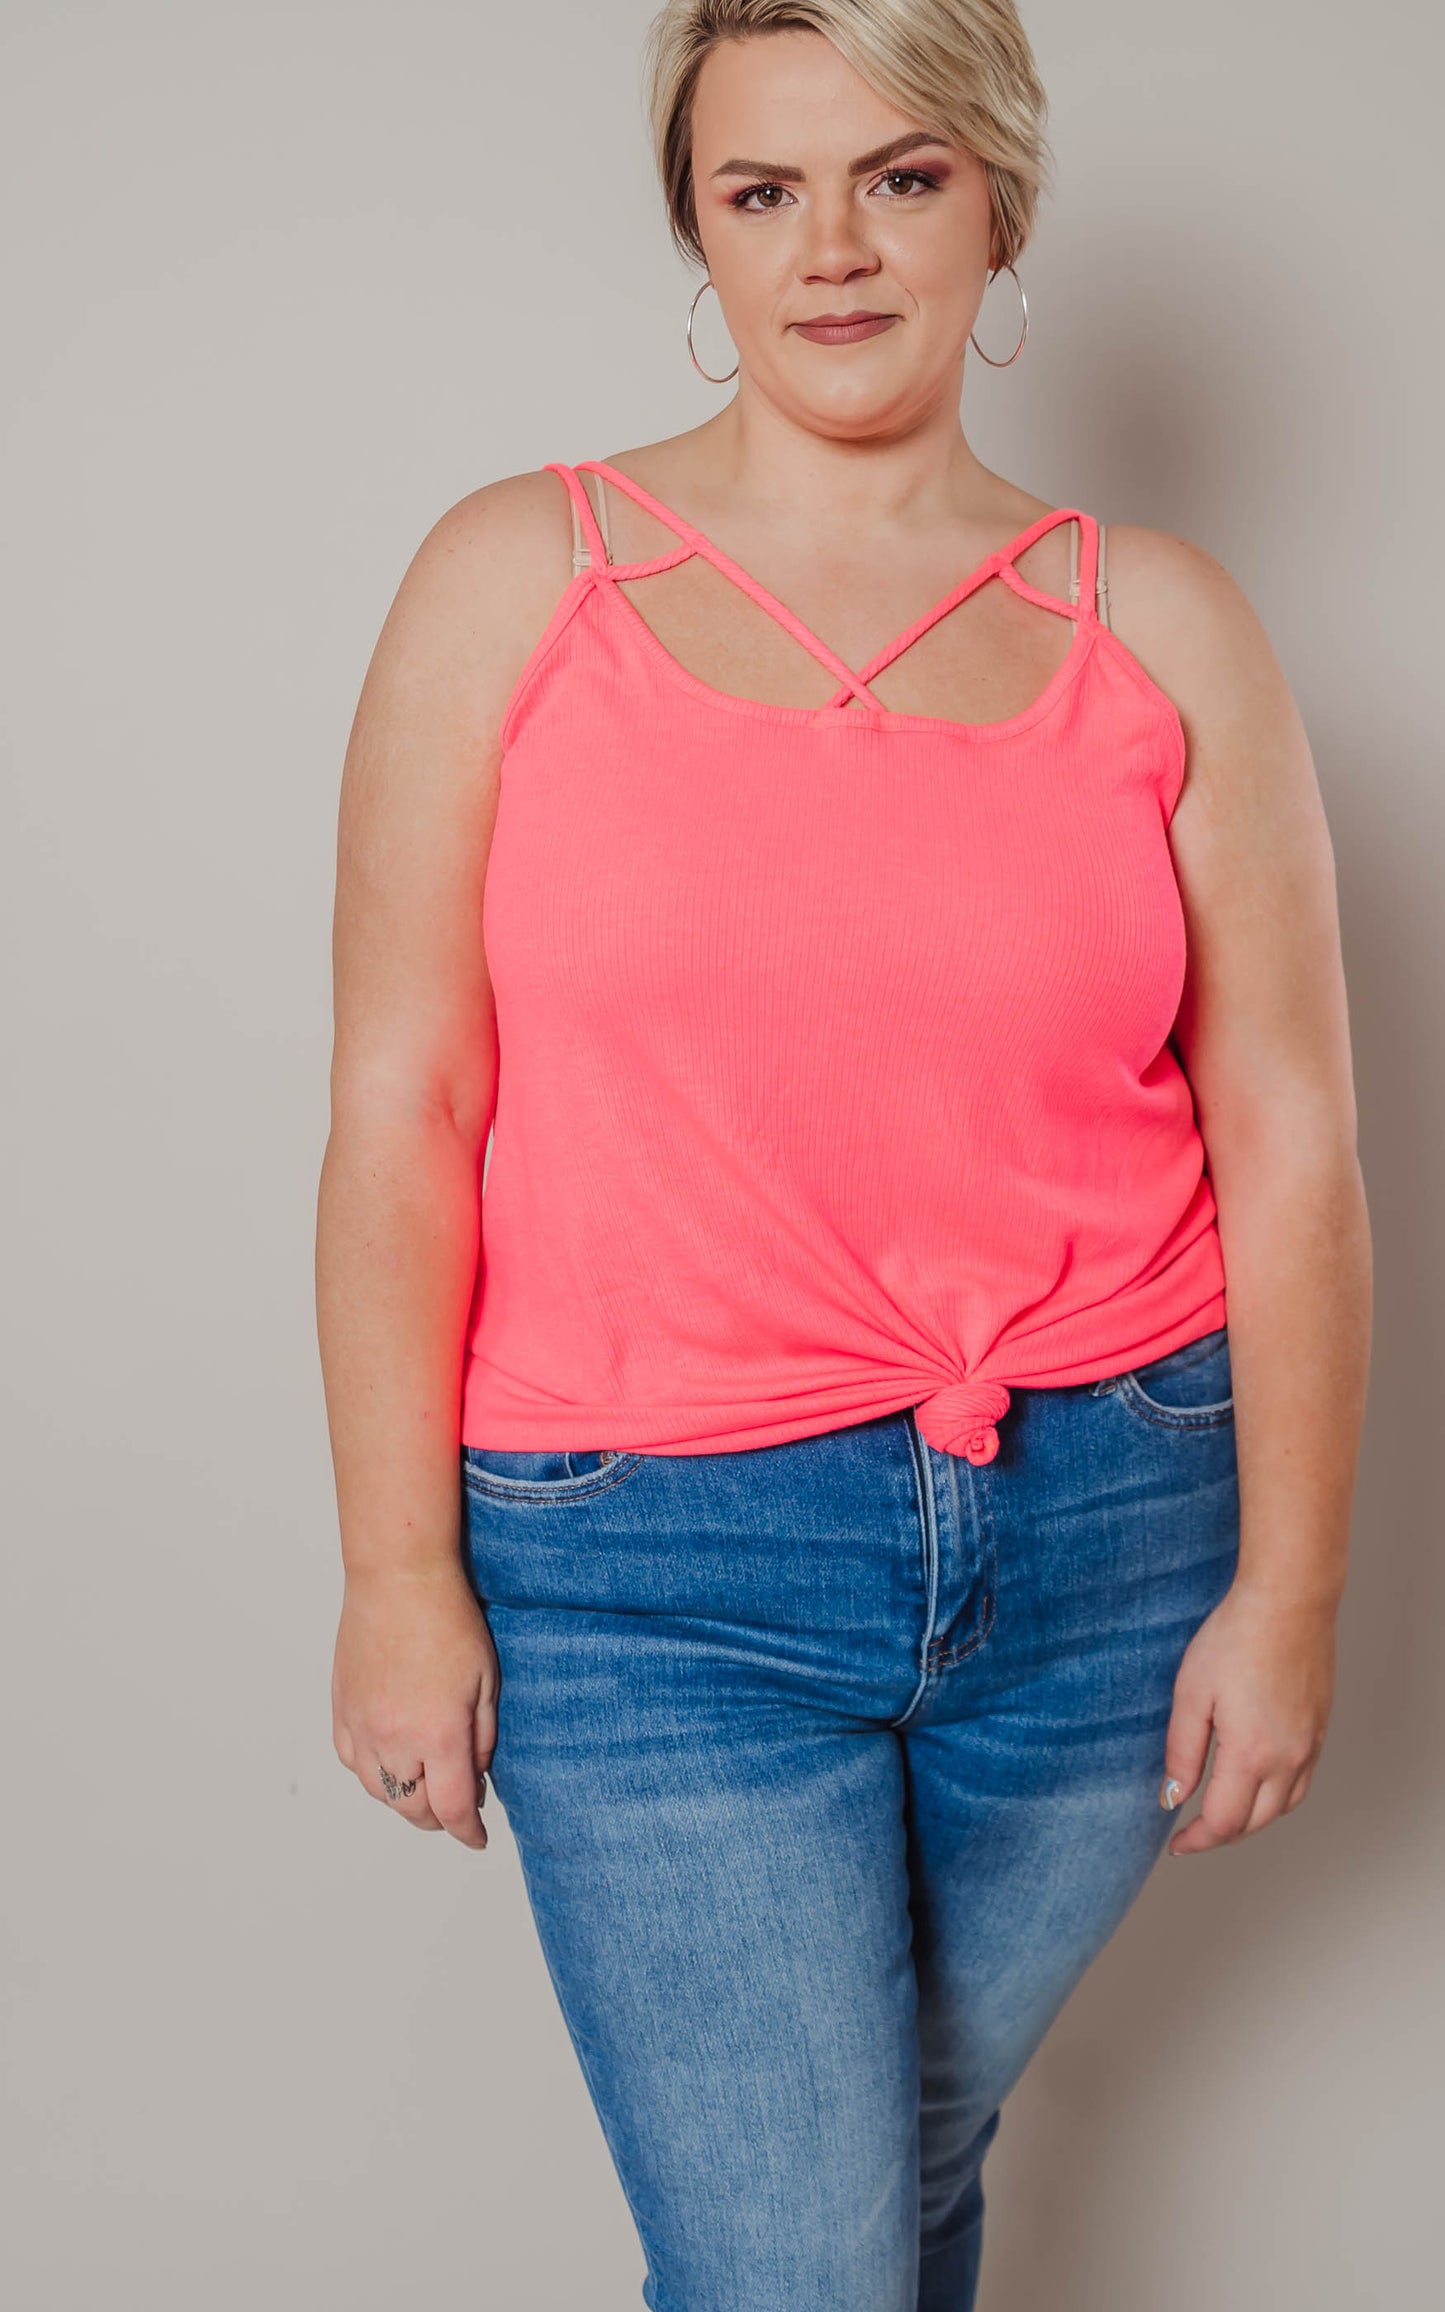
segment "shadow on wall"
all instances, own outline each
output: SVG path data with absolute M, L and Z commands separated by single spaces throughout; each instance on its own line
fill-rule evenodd
M 1295 1813 L 1227 1851 L 1159 1862 L 1137 1906 L 1073 1994 L 1007 2106 L 985 2177 L 990 2215 L 979 2312 L 1114 2312 L 1363 2306 L 1422 2301 L 1426 2147 L 1441 2124 L 1437 2055 L 1401 2043 L 1400 2018 L 1416 1976 L 1421 2017 L 1437 2014 L 1441 1917 L 1421 1900 L 1420 1850 L 1441 1854 L 1439 1631 L 1445 1627 L 1445 1566 L 1433 1463 L 1442 1357 L 1440 1178 L 1444 1161 L 1438 701 L 1426 675 L 1438 652 L 1439 589 L 1428 610 L 1408 576 L 1421 519 L 1438 548 L 1444 509 L 1400 502 L 1399 442 L 1382 429 L 1368 315 L 1327 297 L 1318 256 L 1313 287 L 1276 246 L 1222 252 L 1204 231 L 1163 251 L 1142 236 L 1136 207 L 1112 221 L 1109 312 L 1101 324 L 1097 281 L 1056 279 L 1054 366 L 1079 360 L 1070 488 L 1104 519 L 1167 528 L 1212 552 L 1244 587 L 1269 630 L 1308 729 L 1335 845 L 1376 1271 L 1375 1356 L 1332 1723 L 1309 1797 Z M 1029 438 L 1027 405 L 1009 418 Z

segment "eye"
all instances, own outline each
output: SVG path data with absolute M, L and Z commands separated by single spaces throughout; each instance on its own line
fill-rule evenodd
M 782 186 L 774 182 L 760 182 L 743 188 L 730 199 L 730 205 L 738 210 L 756 214 L 773 213 L 793 197 Z M 941 178 L 922 169 L 887 170 L 879 183 L 921 188 L 921 190 L 890 194 L 889 199 L 902 201 L 915 200 L 941 187 Z M 761 208 L 751 206 L 757 196 L 777 196 L 766 200 Z
M 740 210 L 745 208 L 755 194 L 764 193 L 784 194 L 784 188 L 774 183 L 758 183 L 744 188 L 731 199 L 730 205 Z M 755 210 L 750 213 L 768 213 L 768 208 L 761 211 Z M 769 209 L 778 204 L 769 204 Z
M 891 170 L 886 172 L 882 182 L 891 182 L 915 183 L 929 190 L 939 189 L 940 179 L 927 171 L 915 170 Z

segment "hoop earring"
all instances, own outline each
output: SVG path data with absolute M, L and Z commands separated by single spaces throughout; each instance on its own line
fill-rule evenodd
M 1029 327 L 1027 302 L 1022 284 L 1012 264 L 1008 264 L 989 273 L 989 281 L 997 277 L 998 271 L 1009 271 L 1013 276 L 1019 291 L 1023 315 L 1023 329 L 1015 350 L 1006 360 L 996 361 L 984 352 L 971 332 L 969 341 L 984 360 L 991 366 L 1008 366 L 1019 356 L 1026 341 Z
M 737 375 L 740 368 L 740 358 L 733 371 L 721 378 L 713 377 L 703 369 L 697 358 L 693 343 L 693 321 L 697 305 L 704 290 L 712 285 L 709 276 L 700 286 L 693 299 L 689 310 L 686 328 L 688 350 L 694 366 L 707 381 L 717 383 L 728 382 Z

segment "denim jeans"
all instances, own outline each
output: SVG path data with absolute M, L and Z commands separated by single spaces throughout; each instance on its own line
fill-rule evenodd
M 1014 1390 L 994 1461 L 978 1466 L 926 1443 L 912 1409 L 761 1449 L 706 1453 L 461 1450 L 468 1573 L 494 1635 L 501 1680 L 492 1782 L 514 1836 L 545 1961 L 647 2258 L 646 2306 L 675 2312 L 972 2312 L 983 2238 L 982 2165 L 1004 2102 L 1068 1994 L 1132 1905 L 1178 1818 L 1158 1804 L 1174 1679 L 1189 1638 L 1231 1585 L 1238 1554 L 1238 1495 L 1227 1327 L 1130 1372 L 1072 1386 Z

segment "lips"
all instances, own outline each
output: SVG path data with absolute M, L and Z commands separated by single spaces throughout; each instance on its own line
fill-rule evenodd
M 877 335 L 894 324 L 897 316 L 892 314 L 862 311 L 849 315 L 827 315 L 792 325 L 796 333 L 820 344 L 848 344 Z

